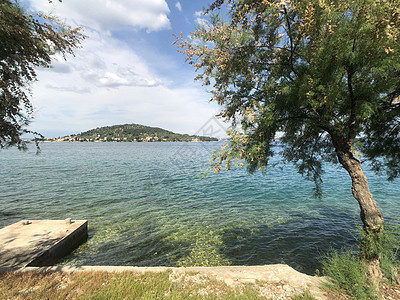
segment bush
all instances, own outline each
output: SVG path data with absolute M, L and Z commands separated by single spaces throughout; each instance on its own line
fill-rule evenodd
M 333 288 L 339 289 L 343 289 L 351 296 L 356 299 L 372 299 L 376 298 L 376 292 L 374 288 L 367 278 L 367 272 L 366 268 L 355 253 L 348 249 L 344 249 L 340 253 L 333 249 L 330 254 L 326 257 L 322 263 L 323 267 L 323 275 L 331 277 L 334 281 Z
M 400 266 L 399 254 L 400 246 L 399 226 L 395 226 L 390 224 L 387 224 L 383 232 L 383 238 L 382 236 L 383 244 L 381 258 L 381 269 L 385 277 L 392 283 L 399 283 L 398 272 L 397 270 Z
M 382 272 L 386 279 L 388 279 L 390 283 L 398 283 L 399 281 L 397 271 L 400 265 L 399 254 L 400 245 L 399 226 L 396 226 L 389 223 L 385 225 L 385 226 L 381 233 L 378 235 L 370 233 L 366 233 L 360 225 L 358 228 L 360 239 L 360 243 L 364 252 L 363 254 L 368 258 L 372 258 L 380 255 L 381 259 L 381 268 Z
M 372 283 L 368 279 L 367 270 L 358 254 L 351 250 L 346 248 L 339 252 L 333 249 L 325 258 L 322 263 L 323 269 L 323 275 L 331 277 L 334 281 L 333 288 L 345 290 L 352 297 L 358 299 L 369 299 L 377 298 L 376 290 Z M 364 252 L 364 257 L 371 258 L 377 255 L 381 255 L 381 269 L 384 276 L 392 283 L 399 283 L 398 274 L 398 269 L 400 266 L 399 253 L 400 245 L 399 226 L 394 226 L 388 223 L 379 235 L 370 234 L 365 232 L 362 227 L 358 227 L 359 242 Z

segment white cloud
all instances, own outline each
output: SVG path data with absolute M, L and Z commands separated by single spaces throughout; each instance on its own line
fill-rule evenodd
M 170 86 L 171 79 L 160 78 L 150 68 L 143 58 L 138 55 L 126 44 L 110 36 L 102 36 L 95 31 L 87 33 L 91 36 L 84 41 L 82 48 L 77 50 L 74 57 L 68 57 L 67 63 L 59 56 L 52 69 L 38 69 L 38 81 L 33 86 L 33 104 L 37 112 L 34 121 L 31 125 L 31 129 L 44 133 L 46 136 L 71 134 L 102 126 L 117 124 L 136 123 L 152 126 L 156 126 L 182 133 L 195 133 L 211 117 L 217 113 L 218 109 L 216 105 L 211 105 L 207 102 L 209 95 L 189 77 L 185 88 Z
M 49 131 L 56 132 L 60 135 L 77 133 L 97 127 L 117 124 L 136 123 L 164 128 L 176 132 L 194 134 L 213 116 L 217 113 L 216 107 L 207 103 L 207 95 L 200 93 L 195 87 L 183 88 L 171 88 L 164 86 L 160 86 L 149 88 L 124 86 L 118 89 L 108 89 L 100 88 L 91 92 L 90 97 L 86 94 L 78 94 L 67 91 L 58 90 L 50 94 L 45 90 L 40 82 L 35 85 L 36 90 L 33 104 L 38 108 L 35 120 L 32 124 L 32 129 L 44 133 L 47 137 Z
M 180 2 L 178 2 L 180 1 L 176 2 L 175 7 L 181 12 L 182 11 L 182 7 Z
M 80 94 L 89 93 L 91 92 L 90 88 L 87 87 L 87 88 L 80 86 L 76 86 L 60 85 L 46 84 L 44 87 L 52 90 L 63 91 L 71 92 Z
M 199 26 L 203 27 L 207 27 L 210 26 L 210 22 L 207 20 L 203 18 L 196 18 L 196 22 Z
M 41 11 L 48 13 L 62 16 L 74 22 L 74 23 L 95 29 L 105 31 L 122 29 L 126 26 L 141 29 L 145 29 L 148 31 L 157 31 L 170 28 L 170 22 L 168 18 L 169 10 L 168 6 L 165 0 L 132 0 L 128 1 L 106 0 L 70 0 L 61 2 L 54 0 L 51 5 L 47 1 L 39 0 L 30 0 L 30 4 L 34 10 Z
M 130 68 L 118 68 L 114 71 L 96 70 L 90 70 L 82 74 L 82 77 L 87 80 L 88 83 L 92 83 L 98 87 L 102 87 L 115 88 L 122 86 L 141 86 L 148 87 L 157 86 L 163 82 L 159 79 L 155 78 L 151 79 L 144 78 L 137 74 Z
M 83 48 L 77 50 L 74 57 L 69 57 L 67 62 L 59 55 L 55 57 L 51 68 L 43 71 L 41 75 L 46 78 L 47 86 L 57 90 L 68 89 L 69 86 L 72 92 L 80 92 L 87 93 L 88 89 L 92 89 L 101 87 L 110 88 L 117 88 L 123 86 L 139 86 L 150 87 L 160 85 L 163 81 L 151 72 L 142 58 L 135 54 L 126 44 L 108 36 L 101 36 L 96 31 L 86 32 L 91 36 L 82 43 Z M 64 87 L 59 85 L 64 82 Z M 58 72 L 60 76 L 53 74 Z
M 203 11 L 197 11 L 194 13 L 195 19 L 195 21 L 199 26 L 204 27 L 210 26 L 210 22 L 203 17 L 204 16 Z
M 156 72 L 166 65 L 175 70 L 179 68 L 166 53 L 164 60 L 158 58 L 150 63 L 134 51 L 134 47 L 123 41 L 117 39 L 117 35 L 108 34 L 117 29 L 133 29 L 132 35 L 141 53 L 145 53 L 149 44 L 141 43 L 142 35 L 135 29 L 143 29 L 153 31 L 170 28 L 168 16 L 169 10 L 165 0 L 135 0 L 127 1 L 105 0 L 66 0 L 61 3 L 55 0 L 52 7 L 44 0 L 29 0 L 35 10 L 49 11 L 53 9 L 54 14 L 66 18 L 67 23 L 79 24 L 85 27 L 85 34 L 89 37 L 82 42 L 82 48 L 75 50 L 75 57 L 70 56 L 67 61 L 57 55 L 51 69 L 38 69 L 38 81 L 32 86 L 33 94 L 33 104 L 36 111 L 35 118 L 30 128 L 48 135 L 64 135 L 80 132 L 96 127 L 117 124 L 134 123 L 162 127 L 176 132 L 194 134 L 213 116 L 219 111 L 217 105 L 208 103 L 209 96 L 201 87 L 194 84 L 191 76 L 184 80 L 185 71 L 179 74 L 180 86 L 173 86 L 175 81 L 172 72 L 162 77 Z M 179 0 L 176 4 L 177 11 L 182 8 Z
M 72 68 L 71 67 L 62 57 L 57 55 L 57 59 L 53 61 L 52 65 L 51 66 L 52 71 L 59 73 L 70 73 L 72 72 Z

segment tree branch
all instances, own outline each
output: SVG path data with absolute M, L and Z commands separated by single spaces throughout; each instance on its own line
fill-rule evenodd
M 356 113 L 356 98 L 354 94 L 353 83 L 352 81 L 353 77 L 353 70 L 352 66 L 350 66 L 347 71 L 347 83 L 349 94 L 351 106 L 350 116 L 348 122 L 349 131 L 348 134 L 348 139 L 351 140 L 355 137 L 357 128 Z M 356 39 L 354 39 L 353 42 L 352 52 L 354 53 L 355 51 L 355 47 Z
M 289 38 L 290 44 L 290 53 L 289 62 L 292 68 L 293 68 L 293 57 L 294 53 L 293 42 L 292 36 L 291 27 L 289 20 L 287 9 L 288 8 L 284 7 L 284 11 L 286 23 L 288 28 L 287 33 Z

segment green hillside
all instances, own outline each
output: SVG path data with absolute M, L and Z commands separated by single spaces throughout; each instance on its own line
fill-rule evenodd
M 74 135 L 63 137 L 62 140 L 68 141 L 107 142 L 111 141 L 130 142 L 154 142 L 169 141 L 173 142 L 178 141 L 217 141 L 218 139 L 213 137 L 197 136 L 194 135 L 180 134 L 157 127 L 152 127 L 136 124 L 127 124 L 123 125 L 106 126 L 94 129 Z

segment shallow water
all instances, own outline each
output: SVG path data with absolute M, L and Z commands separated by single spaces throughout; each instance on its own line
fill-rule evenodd
M 265 176 L 258 173 L 249 176 L 243 168 L 204 177 L 198 176 L 208 168 L 210 154 L 218 143 L 44 143 L 40 154 L 36 155 L 34 148 L 27 152 L 20 152 L 15 149 L 0 150 L 0 227 L 5 226 L 22 219 L 64 219 L 68 217 L 89 220 L 89 241 L 65 259 L 61 264 L 154 266 L 209 265 L 233 264 L 238 265 L 257 265 L 277 263 L 286 263 L 303 272 L 312 273 L 321 266 L 319 260 L 331 247 L 338 248 L 347 245 L 355 245 L 355 225 L 359 223 L 359 210 L 357 202 L 353 199 L 350 188 L 351 182 L 346 172 L 338 167 L 327 166 L 323 186 L 324 195 L 321 200 L 313 197 L 313 183 L 305 180 L 289 164 L 284 168 L 269 168 Z M 366 171 L 373 194 L 386 219 L 398 224 L 400 215 L 398 186 L 400 181 L 387 182 L 385 178 Z

